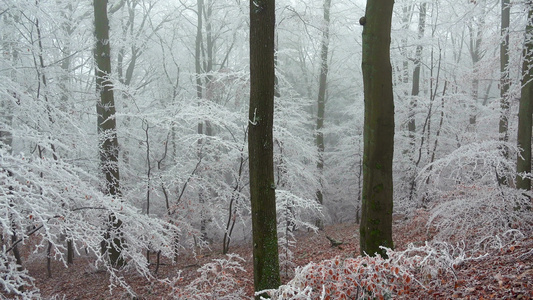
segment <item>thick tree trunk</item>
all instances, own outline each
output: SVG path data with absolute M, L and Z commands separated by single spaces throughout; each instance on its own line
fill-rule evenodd
M 390 60 L 391 22 L 394 0 L 367 0 L 366 12 L 363 33 L 363 50 L 362 65 L 364 85 L 365 116 L 364 125 L 363 187 L 362 192 L 362 215 L 360 227 L 360 252 L 370 255 L 379 254 L 386 257 L 385 251 L 379 246 L 393 247 L 392 234 L 393 189 L 392 174 L 392 165 L 394 142 L 394 109 L 392 79 L 392 70 Z
M 112 197 L 120 198 L 119 173 L 118 159 L 119 155 L 119 148 L 116 130 L 116 122 L 114 96 L 110 78 L 111 68 L 109 37 L 109 23 L 107 15 L 107 0 L 94 0 L 95 30 L 96 45 L 94 54 L 96 65 L 96 90 L 99 97 L 99 101 L 97 101 L 97 108 L 98 120 L 97 124 L 100 141 L 100 163 L 105 179 L 105 192 Z M 121 221 L 117 219 L 115 215 L 111 214 L 108 218 L 108 231 L 105 235 L 102 244 L 102 253 L 107 253 L 113 266 L 121 266 L 125 263 L 121 256 L 122 244 L 123 242 L 120 236 L 120 231 Z M 109 240 L 113 237 L 112 241 Z
M 325 104 L 327 83 L 328 67 L 329 30 L 331 0 L 324 0 L 324 14 L 323 33 L 321 45 L 321 65 L 319 79 L 319 85 L 317 107 L 316 143 L 318 151 L 318 158 L 317 167 L 320 177 L 322 178 L 324 166 L 324 157 L 323 157 L 325 148 L 324 143 L 324 138 L 322 130 L 324 125 L 325 111 Z M 322 180 L 321 180 L 321 185 L 316 193 L 317 200 L 322 206 L 323 202 L 323 195 Z M 316 226 L 322 230 L 323 225 L 323 221 L 320 219 L 316 219 Z
M 250 187 L 252 222 L 254 273 L 254 285 L 255 291 L 277 288 L 280 284 L 275 193 L 275 186 L 273 164 L 273 140 L 274 86 L 275 82 L 274 57 L 275 0 L 250 0 L 250 81 L 249 132 L 248 136 Z
M 533 1 L 529 0 L 528 24 L 526 27 L 526 40 L 524 48 L 524 58 L 522 70 L 522 83 L 521 96 L 519 105 L 518 128 L 518 145 L 522 150 L 518 156 L 517 161 L 517 173 L 531 173 L 531 144 L 532 140 L 533 86 Z M 516 182 L 516 187 L 520 189 L 531 190 L 531 179 L 517 175 Z

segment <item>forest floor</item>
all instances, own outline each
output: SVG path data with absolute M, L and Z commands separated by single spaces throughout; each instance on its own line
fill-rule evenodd
M 466 261 L 455 268 L 454 273 L 441 277 L 428 288 L 421 287 L 413 289 L 407 299 L 533 299 L 533 234 L 529 233 L 529 237 L 490 252 L 482 258 Z M 48 297 L 55 295 L 60 295 L 69 300 L 82 299 L 132 299 L 122 287 L 115 287 L 111 294 L 109 288 L 109 278 L 106 272 L 97 270 L 91 257 L 75 257 L 75 263 L 67 268 L 60 262 L 52 262 L 52 277 L 48 279 L 45 258 L 29 260 L 25 265 L 43 296 Z M 297 244 L 293 251 L 294 261 L 297 266 L 302 266 L 312 261 L 316 262 L 338 256 L 351 257 L 358 254 L 358 226 L 353 224 L 329 225 L 317 233 L 302 231 L 296 233 Z M 210 250 L 203 250 L 195 256 L 181 256 L 178 263 L 173 264 L 169 261 L 163 260 L 155 277 L 159 279 L 173 279 L 181 269 L 183 280 L 180 284 L 185 284 L 198 276 L 197 268 L 217 258 L 224 258 L 220 250 L 213 246 Z M 425 219 L 419 217 L 411 218 L 395 217 L 394 226 L 394 239 L 396 247 L 400 250 L 410 243 L 422 245 L 429 237 L 425 227 Z M 120 273 L 134 290 L 139 299 L 168 299 L 171 292 L 170 286 L 155 280 L 148 280 L 131 270 Z M 245 259 L 243 265 L 246 271 L 236 275 L 244 282 L 246 294 L 251 296 L 253 292 L 253 277 L 251 247 L 247 244 L 231 246 L 230 250 Z M 340 246 L 332 247 L 327 237 L 343 242 Z M 155 270 L 155 264 L 150 270 Z

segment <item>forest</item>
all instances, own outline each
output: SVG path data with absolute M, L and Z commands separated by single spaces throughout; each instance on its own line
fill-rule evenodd
M 533 0 L 133 0 L 1 0 L 0 9 L 0 299 L 533 299 L 533 221 L 531 181 L 533 110 Z

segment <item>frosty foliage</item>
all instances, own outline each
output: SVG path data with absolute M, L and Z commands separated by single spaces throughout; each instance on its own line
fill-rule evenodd
M 73 241 L 74 249 L 79 256 L 81 247 L 96 257 L 95 264 L 108 270 L 111 275 L 110 287 L 118 284 L 128 289 L 127 285 L 101 252 L 101 243 L 108 228 L 105 221 L 111 213 L 121 220 L 120 235 L 126 245 L 121 254 L 128 263 L 127 268 L 132 268 L 145 276 L 150 276 L 146 260 L 140 251 L 144 249 L 161 250 L 163 255 L 170 256 L 170 240 L 166 232 L 172 230 L 179 232 L 179 229 L 162 220 L 140 215 L 138 210 L 127 203 L 104 195 L 93 186 L 97 179 L 81 169 L 60 160 L 43 159 L 19 155 L 15 156 L 7 153 L 2 146 L 0 150 L 0 164 L 2 168 L 0 175 L 0 194 L 2 198 L 0 209 L 1 213 L 0 224 L 5 241 L 9 237 L 16 236 L 17 240 L 12 244 L 4 244 L 2 255 L 6 258 L 17 244 L 19 248 L 31 239 L 38 242 L 32 251 L 41 251 L 50 241 L 52 258 L 66 263 L 66 245 L 60 242 L 66 238 Z M 15 283 L 31 284 L 30 277 L 19 274 Z M 16 270 L 14 266 L 6 266 L 5 272 Z M 2 277 L 9 278 L 15 275 L 3 273 Z M 111 232 L 110 240 L 116 236 L 117 232 Z M 8 259 L 9 264 L 16 264 L 12 259 Z
M 82 250 L 95 257 L 95 265 L 108 271 L 110 275 L 110 288 L 119 285 L 131 290 L 124 280 L 109 263 L 107 257 L 101 253 L 101 244 L 104 238 L 104 233 L 109 232 L 110 238 L 121 237 L 126 245 L 121 254 L 127 263 L 127 268 L 131 268 L 146 276 L 150 276 L 146 260 L 141 254 L 144 249 L 161 250 L 164 255 L 170 255 L 171 240 L 168 231 L 180 232 L 184 228 L 178 228 L 161 219 L 157 219 L 143 215 L 125 199 L 117 199 L 104 195 L 100 188 L 101 179 L 94 172 L 98 165 L 88 158 L 82 158 L 96 148 L 87 146 L 87 132 L 63 110 L 54 108 L 43 101 L 28 94 L 11 92 L 23 89 L 4 77 L 0 91 L 3 105 L 9 107 L 11 115 L 0 119 L 2 138 L 0 142 L 0 227 L 2 237 L 2 274 L 5 290 L 11 293 L 22 293 L 18 288 L 24 287 L 23 298 L 35 292 L 31 278 L 15 263 L 14 252 L 24 247 L 25 253 L 50 251 L 50 258 L 66 263 L 66 240 L 72 242 L 74 252 L 79 256 Z M 106 221 L 111 214 L 121 221 L 120 233 L 111 231 L 112 226 Z M 54 135 L 64 130 L 70 130 L 63 135 Z M 26 155 L 23 149 L 33 149 Z M 57 121 L 50 123 L 50 118 Z
M 237 272 L 246 272 L 242 266 L 244 259 L 236 254 L 228 254 L 227 258 L 219 259 L 215 259 L 211 262 L 205 264 L 197 270 L 199 276 L 184 287 L 180 287 L 179 284 L 183 279 L 180 274 L 174 278 L 171 284 L 173 285 L 172 291 L 169 295 L 174 299 L 209 300 L 240 300 L 245 298 L 244 288 L 243 287 L 247 279 L 242 279 Z
M 412 275 L 405 263 L 392 255 L 389 259 L 384 259 L 378 256 L 374 257 L 365 256 L 353 258 L 344 258 L 337 257 L 333 259 L 309 264 L 296 270 L 294 278 L 285 285 L 280 286 L 277 290 L 268 290 L 268 294 L 274 299 L 354 299 L 370 297 L 383 298 L 408 293 L 410 286 L 414 283 Z
M 5 246 L 0 255 L 0 283 L 3 290 L 6 294 L 16 295 L 25 299 L 36 299 L 40 296 L 33 282 L 33 278 L 28 275 L 26 270 L 22 270 L 13 262 L 13 258 L 6 255 Z M 24 286 L 24 290 L 20 288 Z M 0 295 L 2 299 L 4 298 Z
M 316 201 L 301 198 L 288 191 L 276 189 L 276 205 L 278 220 L 278 225 L 277 230 L 278 234 L 279 256 L 280 273 L 282 276 L 289 277 L 293 276 L 294 269 L 296 266 L 293 260 L 294 258 L 292 249 L 296 246 L 296 241 L 294 234 L 294 230 L 312 230 L 316 232 L 318 229 L 312 222 L 307 220 L 313 220 L 308 216 L 320 216 L 322 208 L 320 204 Z
M 486 141 L 488 142 L 472 143 L 459 148 L 448 155 L 426 166 L 419 175 L 419 181 L 427 183 L 423 187 L 425 194 L 423 200 L 431 206 L 431 216 L 428 221 L 428 225 L 437 227 L 437 238 L 448 238 L 452 237 L 474 241 L 482 240 L 488 237 L 495 236 L 512 229 L 520 228 L 526 230 L 533 226 L 533 219 L 530 213 L 531 201 L 529 192 L 517 190 L 507 185 L 500 184 L 498 180 L 503 179 L 512 184 L 516 175 L 513 160 L 504 156 L 504 148 L 508 153 L 509 157 L 516 157 L 517 149 L 513 144 L 496 141 Z
M 466 250 L 464 244 L 454 245 L 443 242 L 427 242 L 422 246 L 408 245 L 407 249 L 402 251 L 395 251 L 387 249 L 388 258 L 363 256 L 352 258 L 345 258 L 337 257 L 333 259 L 310 263 L 306 266 L 297 268 L 293 279 L 276 289 L 265 291 L 274 299 L 282 300 L 291 299 L 322 299 L 390 299 L 401 298 L 410 299 L 409 295 L 412 289 L 416 288 L 429 289 L 438 284 L 443 280 L 447 281 L 455 279 L 455 269 L 466 261 L 478 259 L 484 256 L 476 256 Z

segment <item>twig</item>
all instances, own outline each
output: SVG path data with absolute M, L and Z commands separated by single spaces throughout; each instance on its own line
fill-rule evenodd
M 336 240 L 328 236 L 325 237 L 330 241 L 331 245 L 331 247 L 338 247 L 343 244 L 343 242 L 338 240 Z

